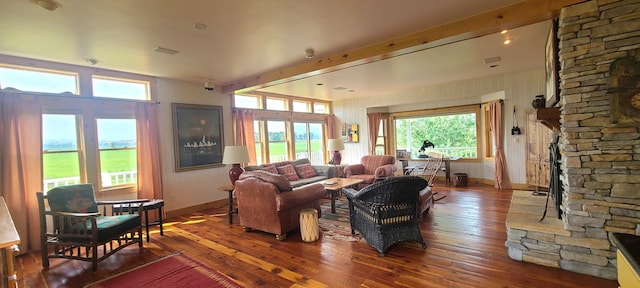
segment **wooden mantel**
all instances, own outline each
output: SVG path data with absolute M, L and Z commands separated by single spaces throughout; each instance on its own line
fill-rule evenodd
M 560 127 L 560 111 L 558 107 L 553 107 L 549 108 L 544 108 L 536 109 L 537 120 L 541 122 L 545 126 L 550 129 L 557 128 L 559 131 Z

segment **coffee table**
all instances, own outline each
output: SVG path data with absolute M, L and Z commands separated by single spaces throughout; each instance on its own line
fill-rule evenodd
M 341 191 L 342 188 L 346 188 L 364 182 L 360 179 L 344 178 L 331 178 L 319 183 L 323 183 L 325 190 L 331 193 L 331 213 L 335 213 L 335 201 Z

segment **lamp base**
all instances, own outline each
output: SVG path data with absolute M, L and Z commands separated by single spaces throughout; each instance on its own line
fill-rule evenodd
M 236 181 L 237 181 L 239 177 L 244 171 L 244 169 L 239 165 L 241 164 L 232 164 L 232 168 L 229 171 L 229 177 L 232 185 L 234 185 Z
M 341 155 L 339 151 L 333 151 L 332 158 L 332 164 L 335 165 L 339 165 L 341 162 Z

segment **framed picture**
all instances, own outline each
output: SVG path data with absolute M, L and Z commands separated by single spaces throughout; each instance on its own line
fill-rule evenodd
M 354 143 L 359 142 L 359 131 L 358 124 L 346 124 L 346 123 L 342 125 L 341 134 L 342 137 L 344 142 L 347 143 L 351 142 Z
M 546 107 L 554 107 L 559 101 L 560 97 L 559 92 L 559 66 L 558 53 L 559 53 L 557 36 L 558 24 L 557 20 L 552 20 L 552 26 L 549 32 L 545 48 L 546 62 Z
M 223 145 L 224 141 L 223 137 L 222 106 L 215 106 L 172 103 L 175 168 L 176 172 L 222 166 Z

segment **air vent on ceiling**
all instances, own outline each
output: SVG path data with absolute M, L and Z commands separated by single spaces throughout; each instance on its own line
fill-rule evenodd
M 501 57 L 500 56 L 496 56 L 494 57 L 486 58 L 482 61 L 486 64 L 489 64 L 499 62 L 501 61 Z
M 152 49 L 153 51 L 168 54 L 173 55 L 178 53 L 179 51 L 166 48 L 158 46 Z

